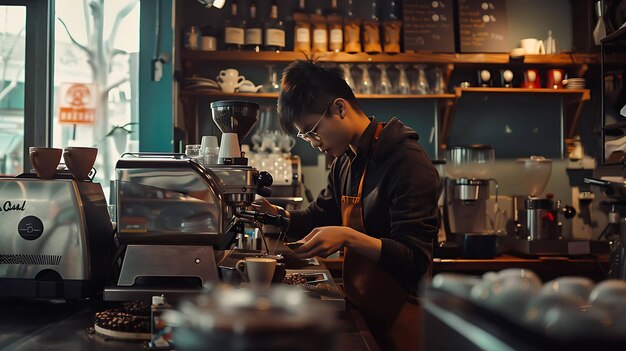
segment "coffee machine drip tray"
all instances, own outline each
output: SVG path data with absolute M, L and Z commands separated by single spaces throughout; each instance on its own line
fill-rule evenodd
M 601 255 L 609 253 L 609 244 L 607 241 L 595 240 L 577 240 L 549 239 L 529 240 L 512 236 L 507 236 L 504 242 L 504 251 L 529 256 L 578 256 Z

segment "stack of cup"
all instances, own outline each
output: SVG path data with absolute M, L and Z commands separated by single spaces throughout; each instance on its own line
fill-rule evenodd
M 213 165 L 218 163 L 219 155 L 219 148 L 218 141 L 216 136 L 203 136 L 201 142 L 201 152 L 203 156 L 203 165 Z

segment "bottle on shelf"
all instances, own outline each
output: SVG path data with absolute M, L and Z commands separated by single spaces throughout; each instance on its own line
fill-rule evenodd
M 275 0 L 274 0 L 271 6 L 270 17 L 265 26 L 265 50 L 270 51 L 279 51 L 284 50 L 285 46 L 285 32 L 284 25 L 282 21 L 278 19 L 278 6 Z
M 341 52 L 343 49 L 343 17 L 337 6 L 337 0 L 331 0 L 331 7 L 326 10 L 326 17 L 328 26 L 329 36 L 329 41 L 328 50 L 336 52 Z
M 377 0 L 371 0 L 371 17 L 363 21 L 363 44 L 365 52 L 371 54 L 376 54 L 382 52 L 382 48 L 380 38 L 380 26 L 378 17 Z
M 252 0 L 250 5 L 250 9 L 249 13 L 250 17 L 248 21 L 246 21 L 246 25 L 244 43 L 244 47 L 246 50 L 259 52 L 262 46 L 263 32 L 263 26 L 261 22 L 257 17 L 257 12 L 256 1 Z
M 185 48 L 192 50 L 198 50 L 201 36 L 200 32 L 196 26 L 191 26 L 185 33 L 185 37 L 184 44 Z
M 224 21 L 224 40 L 225 46 L 227 50 L 241 50 L 244 44 L 245 23 L 238 14 L 238 9 L 237 0 L 232 0 L 230 10 L 230 14 Z
M 327 26 L 326 19 L 322 14 L 322 10 L 318 7 L 315 11 L 315 13 L 311 15 L 311 21 L 313 29 L 313 36 L 312 51 L 315 53 L 323 53 L 328 51 L 328 30 Z
M 384 17 L 383 26 L 384 38 L 383 47 L 383 51 L 387 53 L 400 53 L 400 37 L 402 22 L 400 19 L 400 15 L 399 6 L 396 0 L 387 0 L 388 4 L 387 8 L 389 13 Z
M 299 51 L 308 54 L 311 52 L 311 21 L 309 12 L 306 9 L 306 5 L 305 0 L 299 0 L 299 5 L 295 12 L 293 16 L 295 24 L 295 28 L 294 30 L 295 34 L 294 39 L 294 51 Z
M 348 9 L 347 16 L 344 20 L 344 41 L 345 51 L 349 53 L 357 53 L 361 52 L 361 44 L 360 33 L 361 19 L 354 14 L 353 0 L 348 0 Z

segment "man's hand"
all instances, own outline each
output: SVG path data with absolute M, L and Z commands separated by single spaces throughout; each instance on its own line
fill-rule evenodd
M 380 240 L 357 231 L 349 227 L 341 226 L 329 226 L 316 228 L 309 233 L 306 237 L 299 241 L 305 243 L 294 251 L 299 258 L 307 258 L 317 256 L 326 257 L 346 247 L 352 249 L 375 262 L 379 259 L 382 244 Z
M 260 198 L 255 200 L 254 200 L 251 205 L 250 210 L 254 210 L 272 215 L 276 215 L 279 213 L 278 208 L 270 203 L 264 198 Z

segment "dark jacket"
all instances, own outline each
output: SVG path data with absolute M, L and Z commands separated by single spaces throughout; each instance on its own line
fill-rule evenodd
M 432 245 L 437 236 L 439 223 L 438 213 L 439 175 L 418 141 L 418 134 L 395 117 L 385 124 L 378 141 L 374 146 L 370 154 L 363 190 L 363 198 L 364 224 L 367 235 L 382 239 L 382 250 L 378 266 L 391 274 L 404 288 L 413 293 L 417 291 L 420 278 L 426 273 L 432 261 Z M 301 239 L 316 227 L 341 225 L 341 196 L 349 192 L 345 187 L 349 161 L 349 155 L 345 154 L 334 161 L 329 174 L 327 187 L 319 194 L 318 198 L 305 209 L 300 211 L 290 211 L 292 221 L 286 236 L 291 240 Z

